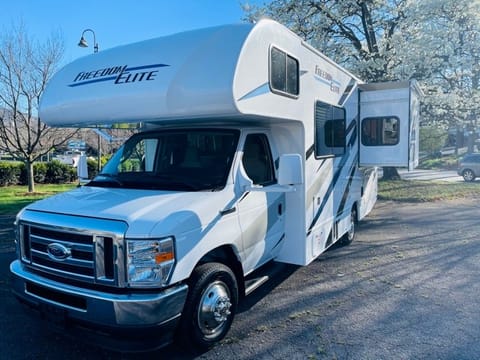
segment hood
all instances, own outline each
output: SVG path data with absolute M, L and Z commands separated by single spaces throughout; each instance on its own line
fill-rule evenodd
M 184 192 L 102 188 L 84 186 L 71 191 L 59 194 L 36 202 L 28 206 L 26 210 L 30 210 L 60 214 L 110 220 L 122 221 L 128 224 L 127 237 L 141 237 L 160 236 L 187 232 L 202 227 L 218 215 L 218 211 L 226 205 L 219 201 L 211 201 L 215 197 L 223 198 L 222 192 Z M 163 234 L 152 233 L 160 230 Z M 219 204 L 218 208 L 212 204 Z

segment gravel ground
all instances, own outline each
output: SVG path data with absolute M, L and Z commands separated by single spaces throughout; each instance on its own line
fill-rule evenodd
M 193 356 L 173 346 L 155 352 L 138 355 L 118 354 L 83 344 L 45 330 L 44 323 L 27 315 L 26 310 L 15 301 L 8 288 L 8 264 L 14 257 L 11 240 L 12 231 L 3 227 L 12 220 L 0 219 L 0 328 L 2 332 L 0 344 L 5 359 L 65 359 L 131 359 L 140 358 L 175 359 L 180 358 L 215 359 L 479 359 L 480 349 L 480 315 L 478 309 L 480 262 L 480 223 L 478 219 L 480 204 L 475 200 L 413 204 L 401 204 L 390 202 L 378 202 L 372 213 L 360 225 L 356 240 L 349 247 L 336 247 L 328 251 L 307 267 L 283 266 L 280 275 L 247 298 L 242 304 L 227 338 L 219 345 L 207 352 Z

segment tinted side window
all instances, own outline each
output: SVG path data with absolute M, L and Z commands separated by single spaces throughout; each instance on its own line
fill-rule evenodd
M 299 95 L 299 65 L 297 60 L 292 57 L 287 55 L 286 62 L 287 62 L 286 71 L 286 92 L 293 95 Z
M 298 60 L 284 52 L 272 46 L 270 56 L 270 85 L 273 91 L 277 91 L 289 95 L 295 96 L 299 94 L 299 64 Z
M 362 120 L 362 130 L 361 141 L 364 146 L 375 146 L 396 145 L 399 141 L 399 119 L 396 117 L 390 116 L 392 117 L 378 117 L 366 118 Z
M 268 185 L 276 182 L 275 177 L 271 152 L 267 137 L 263 134 L 252 134 L 247 136 L 244 147 L 243 164 L 245 170 L 247 174 L 255 185 Z
M 272 88 L 279 91 L 286 92 L 286 78 L 285 80 L 286 72 L 286 63 L 285 58 L 286 54 L 275 48 L 272 48 L 271 53 L 271 70 L 270 68 L 271 73 L 270 78 Z
M 345 109 L 321 102 L 317 100 L 315 108 L 315 157 L 330 156 L 336 156 L 343 155 L 345 152 L 346 137 L 345 120 Z

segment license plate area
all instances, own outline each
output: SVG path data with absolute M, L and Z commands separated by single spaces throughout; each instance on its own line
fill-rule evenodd
M 42 299 L 64 305 L 69 308 L 84 312 L 87 310 L 87 305 L 86 300 L 82 297 L 65 293 L 41 286 L 34 283 L 26 282 L 26 293 L 30 294 L 37 298 Z M 53 305 L 49 305 L 55 308 L 58 308 Z
M 57 306 L 49 304 L 41 304 L 40 309 L 42 316 L 45 320 L 57 327 L 65 328 L 67 323 L 67 311 Z

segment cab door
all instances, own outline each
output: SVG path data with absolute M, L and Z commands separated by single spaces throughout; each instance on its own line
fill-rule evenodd
M 361 85 L 359 91 L 360 103 L 360 153 L 359 158 L 360 166 L 373 166 L 406 167 L 411 170 L 418 165 L 419 142 L 419 112 L 421 91 L 413 80 L 409 82 L 395 82 Z
M 285 194 L 281 192 L 267 192 L 266 187 L 276 184 L 275 168 L 270 145 L 267 135 L 263 133 L 251 133 L 246 136 L 243 147 L 242 166 L 246 174 L 252 181 L 254 185 L 262 187 L 266 191 L 250 191 L 243 193 L 237 204 L 239 220 L 242 233 L 243 245 L 245 259 L 244 264 L 244 271 L 248 272 L 255 269 L 272 258 L 277 254 L 284 236 L 284 224 Z

